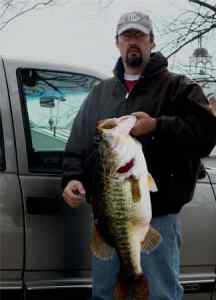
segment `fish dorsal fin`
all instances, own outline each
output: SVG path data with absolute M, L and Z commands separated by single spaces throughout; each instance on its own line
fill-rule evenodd
M 90 244 L 90 247 L 93 254 L 97 257 L 101 259 L 106 260 L 110 259 L 113 255 L 114 254 L 114 250 L 111 246 L 107 244 L 101 236 L 95 224 L 94 226 L 93 224 L 92 237 Z
M 129 179 L 131 185 L 131 189 L 132 197 L 133 201 L 136 202 L 140 201 L 141 197 L 141 193 L 139 184 L 139 180 L 133 176 L 130 176 Z
M 153 192 L 157 192 L 158 190 L 155 182 L 153 178 L 150 173 L 149 173 L 147 177 L 147 180 L 149 191 Z
M 162 238 L 159 232 L 150 226 L 149 230 L 144 240 L 141 244 L 142 249 L 147 253 L 151 252 L 153 250 L 161 243 L 162 239 Z

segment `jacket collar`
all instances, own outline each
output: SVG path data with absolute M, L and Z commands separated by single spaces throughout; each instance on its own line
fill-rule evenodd
M 166 58 L 159 52 L 154 52 L 156 53 L 152 53 L 150 59 L 149 63 L 147 64 L 142 75 L 141 74 L 140 81 L 142 81 L 145 77 L 145 80 L 153 77 L 159 74 L 165 70 L 167 69 L 168 63 Z M 122 58 L 120 57 L 117 62 L 114 68 L 113 72 L 116 77 L 122 82 L 124 82 L 124 68 L 122 60 Z

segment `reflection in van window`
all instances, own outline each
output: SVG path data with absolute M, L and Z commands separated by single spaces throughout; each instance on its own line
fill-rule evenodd
M 27 69 L 22 69 L 20 73 L 21 74 L 22 86 L 29 123 L 32 142 L 33 151 L 63 151 L 69 135 L 74 118 L 78 111 L 83 101 L 91 90 L 99 81 L 97 78 L 83 74 L 58 72 Z

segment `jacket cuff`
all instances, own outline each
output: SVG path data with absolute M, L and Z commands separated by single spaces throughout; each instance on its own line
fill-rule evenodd
M 173 121 L 173 117 L 165 116 L 160 116 L 162 117 L 158 117 L 157 120 L 156 127 L 153 134 L 156 136 L 154 137 L 160 137 L 162 133 L 166 133 L 166 132 L 169 127 L 169 123 L 170 125 Z

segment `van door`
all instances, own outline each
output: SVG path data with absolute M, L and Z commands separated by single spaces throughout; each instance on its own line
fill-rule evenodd
M 47 65 L 37 65 L 29 63 L 12 61 L 7 64 L 7 75 L 13 79 L 13 83 L 9 84 L 14 122 L 16 142 L 18 157 L 18 170 L 23 196 L 26 227 L 25 252 L 25 281 L 27 292 L 35 294 L 48 291 L 56 292 L 64 288 L 78 289 L 82 288 L 83 293 L 91 287 L 90 274 L 90 261 L 89 240 L 91 216 L 90 209 L 87 204 L 74 210 L 67 206 L 62 199 L 61 181 L 62 163 L 62 156 L 70 131 L 73 120 L 81 104 L 95 84 L 99 82 L 98 78 L 84 71 Z
M 14 134 L 12 126 L 12 119 L 10 105 L 8 95 L 7 84 L 5 78 L 4 68 L 2 60 L 0 60 L 0 298 L 9 299 L 9 297 L 14 297 L 14 299 L 21 299 L 23 294 L 23 290 L 24 242 L 24 232 L 23 209 L 20 185 L 19 179 L 17 175 L 17 165 L 14 138 Z

